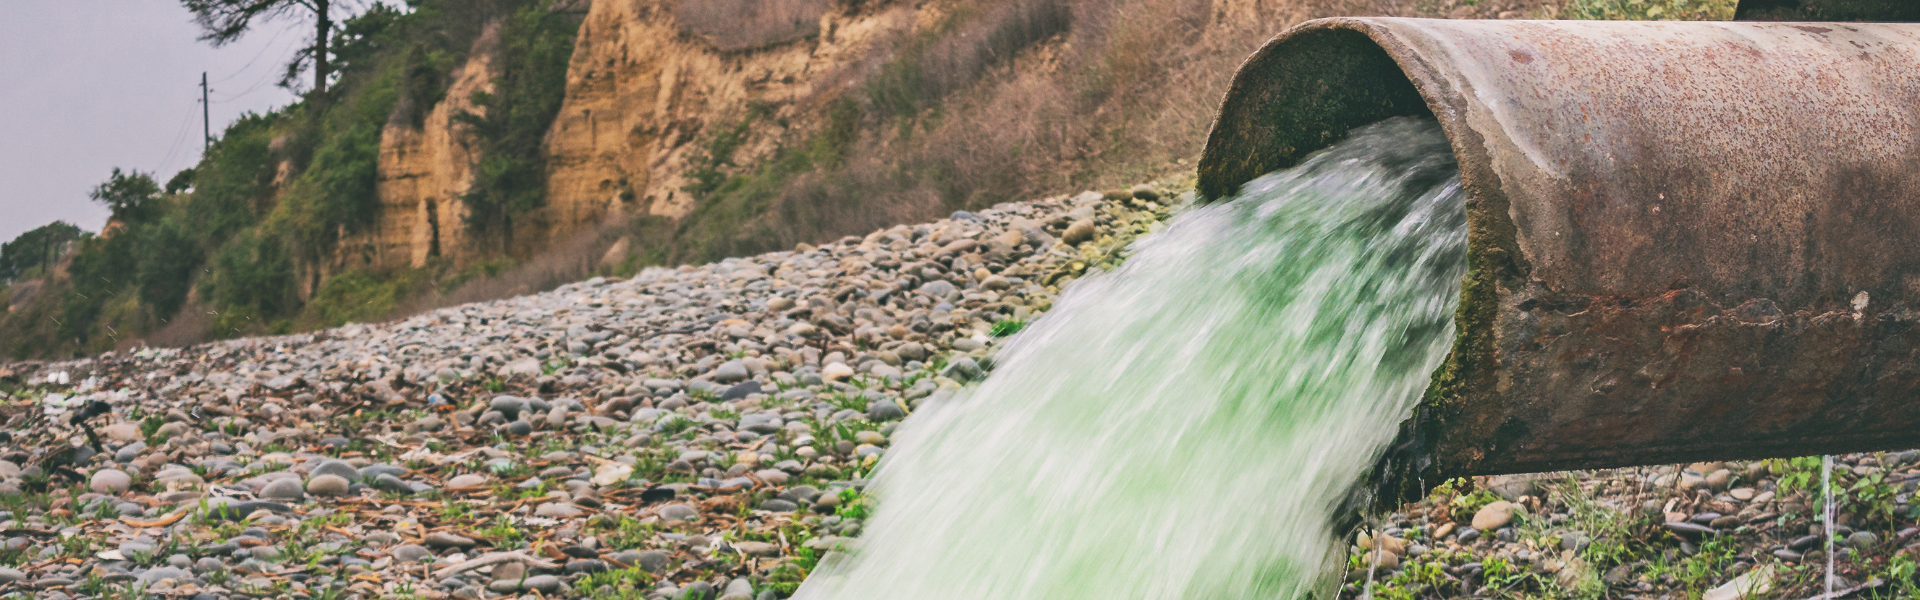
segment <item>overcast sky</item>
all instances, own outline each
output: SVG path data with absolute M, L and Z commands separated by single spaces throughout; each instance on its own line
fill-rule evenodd
M 276 22 L 218 50 L 197 39 L 200 32 L 178 0 L 0 0 L 0 241 L 8 241 L 24 231 L 61 219 L 96 233 L 105 222 L 107 211 L 87 198 L 87 190 L 107 178 L 112 167 L 152 172 L 162 184 L 174 173 L 197 162 L 202 152 L 199 78 L 205 70 L 212 84 L 211 118 L 214 135 L 245 111 L 263 112 L 292 102 L 292 94 L 274 85 L 285 63 L 308 38 L 304 24 Z

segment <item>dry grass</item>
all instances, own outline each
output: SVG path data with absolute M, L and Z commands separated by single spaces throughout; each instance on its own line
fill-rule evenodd
M 819 33 L 820 19 L 829 7 L 830 0 L 681 0 L 676 8 L 675 15 L 684 30 L 707 40 L 717 48 L 728 51 L 749 50 L 810 37 Z

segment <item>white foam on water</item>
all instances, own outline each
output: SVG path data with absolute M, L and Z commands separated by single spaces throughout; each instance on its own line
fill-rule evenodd
M 1466 224 L 1456 167 L 1443 135 L 1432 122 L 1398 119 L 1370 126 L 1294 168 L 1251 181 L 1237 198 L 1186 211 L 1161 232 L 1136 242 L 1122 267 L 1078 281 L 997 356 L 998 368 L 972 391 L 939 406 L 923 407 L 897 434 L 871 488 L 878 506 L 855 550 L 825 559 L 795 597 L 826 600 L 1272 599 L 1301 597 L 1331 582 L 1346 554 L 1331 525 L 1337 508 L 1395 432 L 1447 351 L 1465 258 Z

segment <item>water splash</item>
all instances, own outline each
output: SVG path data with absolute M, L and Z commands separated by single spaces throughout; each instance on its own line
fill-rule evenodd
M 856 550 L 824 561 L 796 596 L 803 599 L 1013 600 L 1294 598 L 1335 585 L 1344 547 L 1333 527 L 1335 509 L 1391 437 L 1448 349 L 1464 260 L 1466 224 L 1456 165 L 1436 124 L 1402 119 L 1375 124 L 1291 170 L 1251 181 L 1237 199 L 1186 211 L 1160 233 L 1137 242 L 1123 267 L 1076 282 L 1048 313 L 997 355 L 1000 367 L 971 394 L 921 411 L 902 428 L 872 487 L 879 506 Z
M 1823 455 L 1822 462 L 1823 508 L 1822 517 L 1823 521 L 1822 532 L 1825 542 L 1824 550 L 1826 562 L 1823 599 L 1834 599 L 1834 532 L 1835 503 L 1832 491 L 1831 479 L 1833 467 L 1833 456 Z

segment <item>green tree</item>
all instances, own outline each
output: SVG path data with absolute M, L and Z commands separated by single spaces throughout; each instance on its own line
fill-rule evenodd
M 281 83 L 289 87 L 310 60 L 314 74 L 314 92 L 325 92 L 330 74 L 329 41 L 333 28 L 332 11 L 338 8 L 341 0 L 182 0 L 185 7 L 194 13 L 196 23 L 204 30 L 201 39 L 218 47 L 236 40 L 246 33 L 256 20 L 267 21 L 297 17 L 312 18 L 315 28 L 314 42 L 289 63 L 286 76 Z
M 57 221 L 21 234 L 13 240 L 0 245 L 0 282 L 12 281 L 32 273 L 34 268 L 40 269 L 37 273 L 42 274 L 61 258 L 74 241 L 81 239 L 83 232 L 75 225 Z
M 143 222 L 157 210 L 162 190 L 150 174 L 134 171 L 123 172 L 115 166 L 112 171 L 109 179 L 95 187 L 89 194 L 92 199 L 105 205 L 111 210 L 113 219 L 129 224 Z

